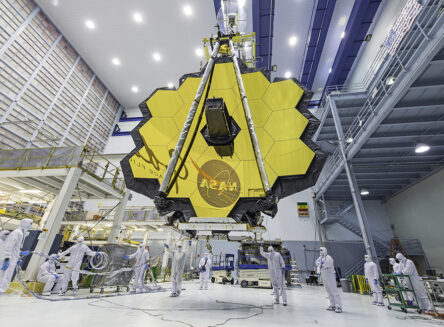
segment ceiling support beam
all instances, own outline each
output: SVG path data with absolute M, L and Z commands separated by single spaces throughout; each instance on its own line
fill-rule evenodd
M 300 79 L 301 83 L 311 89 L 313 85 L 314 80 L 324 46 L 327 34 L 335 6 L 337 0 L 317 0 L 316 7 L 312 19 L 310 29 L 310 37 L 307 43 L 304 56 Z
M 256 36 L 256 68 L 264 67 L 270 71 L 272 67 L 272 43 L 274 28 L 273 29 L 274 22 L 275 0 L 254 0 L 252 3 L 253 29 Z
M 360 47 L 364 41 L 366 35 L 374 18 L 382 0 L 356 0 L 354 4 L 344 32 L 345 35 L 340 44 L 334 61 L 331 69 L 332 71 L 327 80 L 324 90 L 329 86 L 338 85 L 342 85 L 345 83 L 351 68 L 358 54 Z

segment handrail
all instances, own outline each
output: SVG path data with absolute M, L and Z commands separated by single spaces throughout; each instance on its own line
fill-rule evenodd
M 70 147 L 27 148 L 25 149 L 14 149 L 0 150 L 0 171 L 11 170 L 28 170 L 39 169 L 41 170 L 48 169 L 72 168 L 76 167 L 80 168 L 89 175 L 106 184 L 107 184 L 120 193 L 125 192 L 125 185 L 122 173 L 120 168 L 99 154 L 93 152 L 86 146 L 72 146 Z M 100 161 L 93 160 L 100 157 Z
M 367 92 L 367 98 L 364 104 L 350 125 L 344 136 L 346 140 L 352 140 L 345 144 L 346 150 L 353 144 L 357 137 L 364 129 L 366 122 L 372 119 L 375 115 L 375 108 L 385 99 L 390 95 L 390 91 L 396 84 L 397 79 L 407 73 L 406 68 L 410 65 L 415 53 L 419 50 L 422 44 L 427 41 L 428 32 L 432 27 L 439 17 L 440 0 L 429 0 L 424 5 L 421 11 L 417 16 L 415 21 L 410 30 L 404 37 L 396 53 L 392 56 L 389 55 L 389 51 L 384 47 L 381 48 L 371 65 L 369 70 L 366 74 L 362 83 L 353 85 L 335 86 L 329 86 L 324 93 L 321 103 L 325 110 L 329 110 L 328 97 L 332 95 L 339 95 L 356 92 L 359 90 Z M 341 164 L 342 160 L 339 147 L 337 147 L 333 154 L 329 156 L 314 188 L 317 193 L 321 187 L 337 167 Z M 387 83 L 387 79 L 391 77 L 395 77 L 394 83 Z

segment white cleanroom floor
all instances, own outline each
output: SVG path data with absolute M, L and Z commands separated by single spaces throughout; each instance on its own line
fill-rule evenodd
M 15 295 L 0 295 L 0 326 L 43 326 L 47 327 L 58 326 L 76 326 L 80 327 L 113 326 L 157 326 L 181 327 L 224 326 L 228 327 L 239 326 L 245 327 L 254 326 L 337 326 L 382 327 L 393 326 L 412 327 L 440 325 L 444 327 L 444 323 L 423 315 L 403 313 L 394 309 L 390 311 L 386 308 L 371 305 L 372 297 L 341 293 L 344 313 L 340 314 L 324 310 L 328 305 L 324 288 L 304 286 L 300 289 L 287 290 L 289 306 L 285 307 L 281 305 L 271 305 L 273 299 L 270 289 L 242 288 L 238 286 L 211 284 L 208 291 L 200 291 L 197 282 L 184 282 L 181 297 L 169 298 L 169 292 L 149 293 L 112 297 L 95 300 L 90 299 L 53 302 Z M 169 284 L 160 284 L 164 287 L 169 287 Z

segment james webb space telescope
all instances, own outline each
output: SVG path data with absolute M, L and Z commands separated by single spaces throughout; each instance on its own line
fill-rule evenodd
M 254 68 L 254 61 L 245 60 L 246 40 L 250 40 L 250 59 L 254 52 L 254 34 L 247 36 L 238 32 L 245 23 L 243 10 L 234 3 L 223 1 L 218 17 L 218 37 L 207 40 L 211 53 L 203 70 L 197 73 L 183 75 L 178 90 L 163 88 L 156 89 L 139 107 L 145 117 L 131 133 L 137 147 L 121 161 L 127 188 L 152 198 L 160 215 L 168 215 L 168 222 L 195 235 L 210 235 L 214 233 L 255 230 L 262 222 L 261 212 L 272 217 L 276 214 L 278 200 L 314 185 L 327 157 L 311 139 L 318 126 L 318 121 L 305 109 L 313 93 L 294 79 L 276 78 L 272 84 L 269 80 L 270 72 Z

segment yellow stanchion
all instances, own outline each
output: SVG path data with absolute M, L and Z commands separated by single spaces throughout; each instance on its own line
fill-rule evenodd
M 370 292 L 370 287 L 368 283 L 363 275 L 352 275 L 352 284 L 353 292 L 361 294 L 362 295 L 371 293 Z

